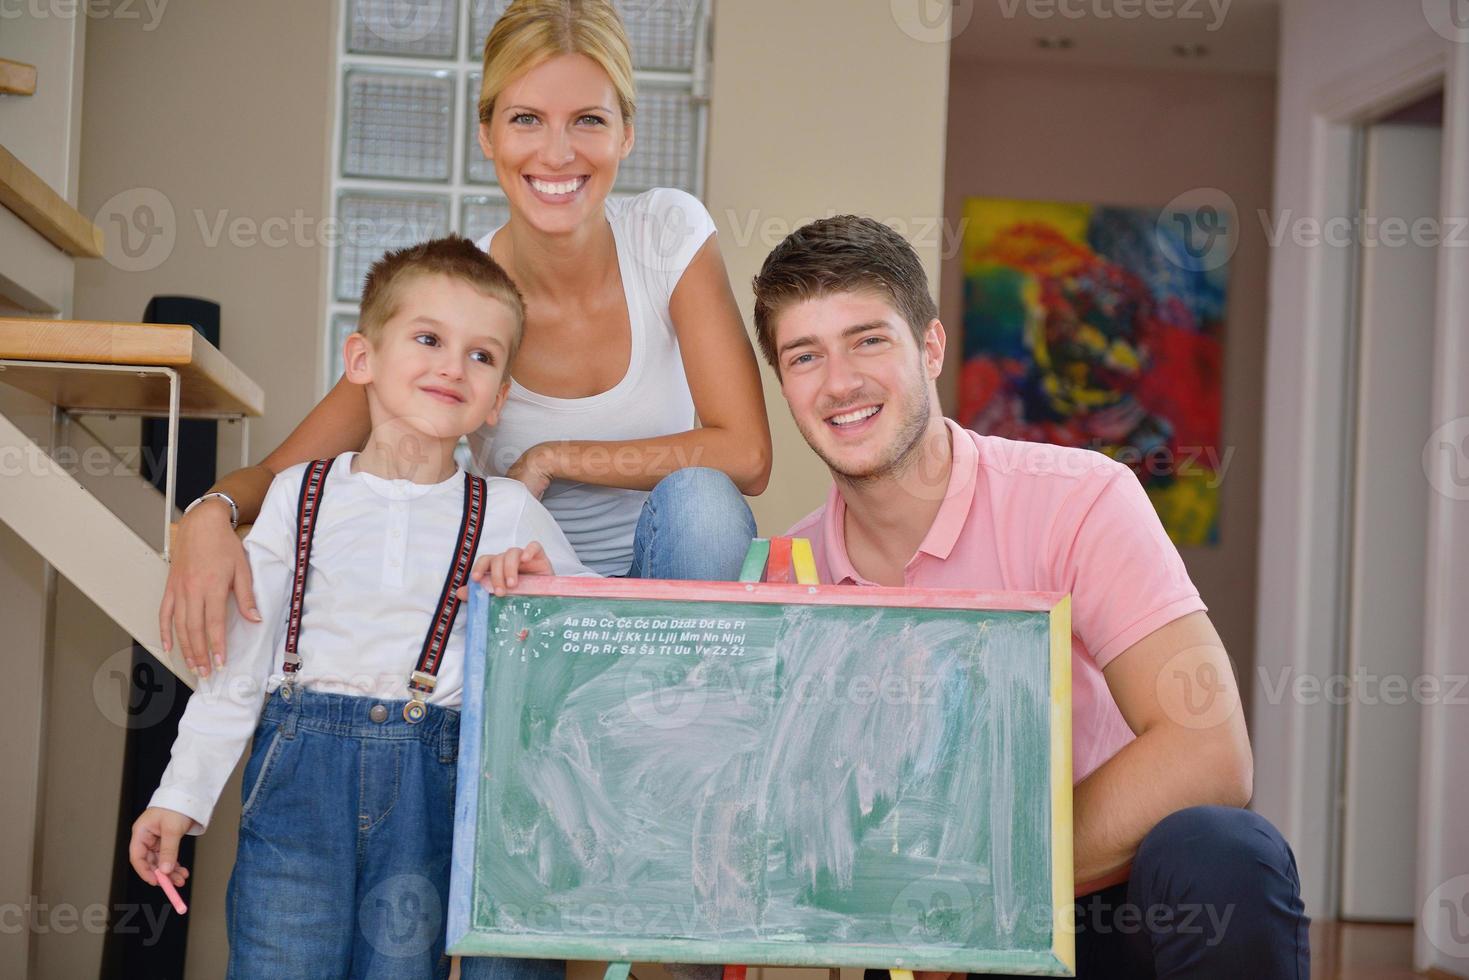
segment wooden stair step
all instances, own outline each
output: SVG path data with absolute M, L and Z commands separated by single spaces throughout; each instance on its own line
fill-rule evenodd
M 182 417 L 259 416 L 264 412 L 264 391 L 189 325 L 13 318 L 0 317 L 0 360 L 9 361 L 0 372 L 0 380 L 68 410 L 168 414 L 168 389 L 163 377 L 113 370 L 116 366 L 169 367 L 180 374 L 180 413 Z M 57 367 L 53 362 L 76 364 L 77 368 Z M 98 366 L 87 371 L 83 365 Z

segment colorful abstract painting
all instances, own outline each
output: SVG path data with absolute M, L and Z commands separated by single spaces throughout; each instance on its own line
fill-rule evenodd
M 964 283 L 963 364 L 959 403 L 960 423 L 981 433 L 1095 449 L 1129 465 L 1137 474 L 1173 541 L 1180 546 L 1217 545 L 1219 517 L 1222 333 L 1225 320 L 1228 251 L 1201 248 L 1201 233 L 1213 244 L 1225 216 L 1218 213 L 1179 215 L 1155 209 L 975 198 L 966 201 L 963 264 Z

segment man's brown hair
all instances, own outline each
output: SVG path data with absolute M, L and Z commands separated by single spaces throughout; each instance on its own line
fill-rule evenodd
M 780 374 L 775 345 L 775 320 L 780 311 L 791 304 L 838 293 L 873 292 L 886 298 L 910 327 L 920 347 L 928 324 L 937 317 L 937 308 L 929 292 L 927 278 L 914 250 L 902 236 L 875 219 L 853 215 L 843 215 L 813 221 L 791 233 L 769 254 L 753 283 L 755 294 L 754 318 L 757 342 L 768 363 Z
M 520 343 L 524 327 L 525 311 L 522 295 L 503 268 L 470 240 L 457 236 L 447 236 L 389 252 L 371 266 L 365 278 L 357 330 L 374 346 L 380 342 L 383 326 L 397 311 L 403 286 L 416 277 L 438 274 L 467 283 L 487 297 L 500 301 L 511 311 L 515 324 L 507 356 L 512 360 Z

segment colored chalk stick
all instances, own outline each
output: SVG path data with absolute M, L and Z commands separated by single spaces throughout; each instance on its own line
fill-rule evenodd
M 752 540 L 744 560 L 739 579 L 740 582 L 759 582 L 763 580 L 767 562 L 770 552 L 770 543 L 768 539 L 757 538 Z
M 795 581 L 800 584 L 814 585 L 819 583 L 812 547 L 809 539 L 803 538 L 792 538 L 791 543 L 791 555 Z
M 169 877 L 155 870 L 155 879 L 166 895 L 176 912 L 181 915 L 187 913 L 187 907 Z
M 725 965 L 723 969 L 723 980 L 746 980 L 747 967 L 743 965 Z
M 904 970 L 894 969 L 889 971 L 891 980 L 914 980 L 913 971 L 909 970 Z
M 787 537 L 775 537 L 770 540 L 770 554 L 767 566 L 765 581 L 773 583 L 788 583 L 793 581 L 791 558 L 791 539 Z
M 631 964 L 627 962 L 608 962 L 604 974 L 603 980 L 628 980 L 630 972 L 630 968 Z

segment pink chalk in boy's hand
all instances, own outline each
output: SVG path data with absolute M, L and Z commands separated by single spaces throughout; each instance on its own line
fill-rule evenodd
M 164 874 L 156 874 L 156 881 L 169 899 L 175 911 L 181 915 L 187 913 L 187 907 L 169 877 Z
M 471 579 L 480 582 L 498 596 L 504 596 L 508 588 L 512 588 L 517 584 L 519 575 L 555 574 L 546 552 L 537 541 L 531 541 L 523 548 L 511 548 L 502 553 L 482 556 L 475 561 L 471 571 Z M 467 587 L 461 587 L 457 594 L 459 599 L 468 600 Z

